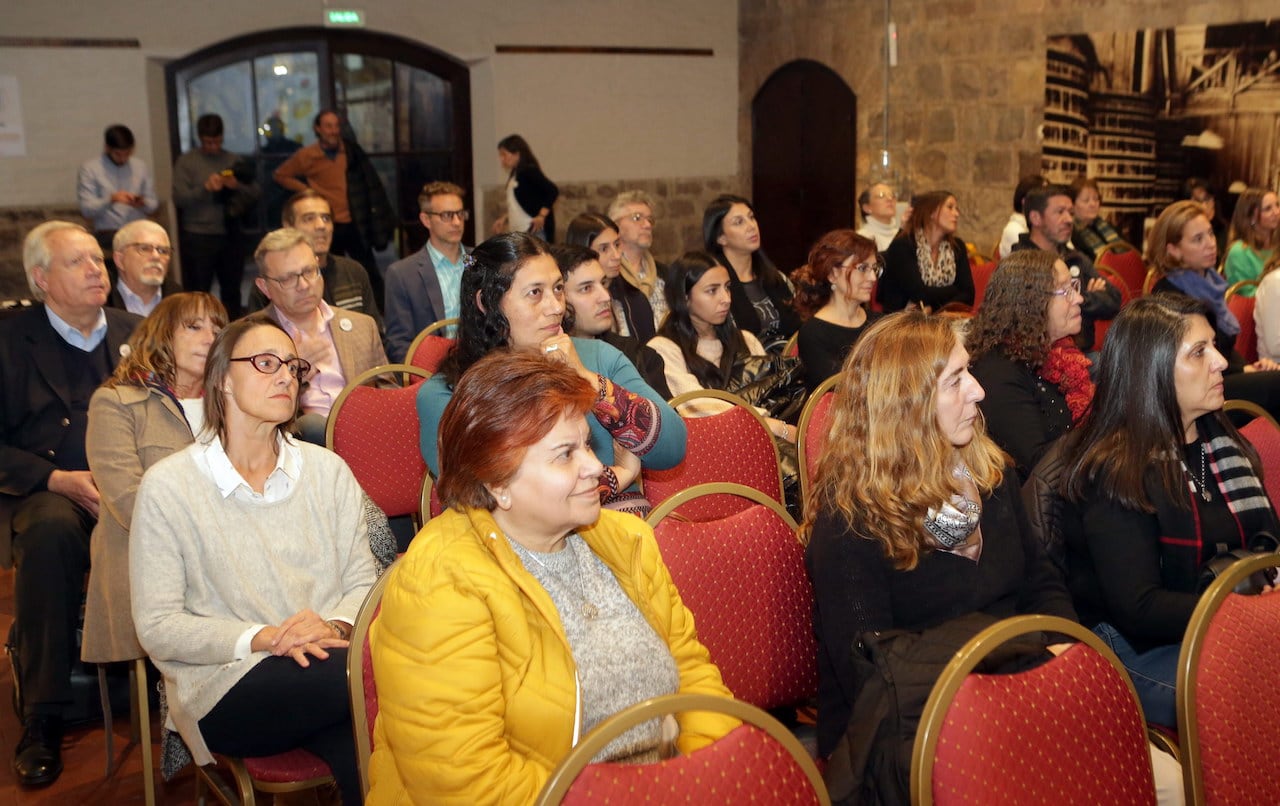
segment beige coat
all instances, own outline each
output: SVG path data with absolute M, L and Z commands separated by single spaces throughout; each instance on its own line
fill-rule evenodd
M 96 663 L 129 660 L 146 655 L 138 641 L 131 612 L 128 553 L 130 528 L 136 492 L 144 472 L 154 464 L 194 441 L 181 407 L 158 390 L 137 386 L 99 387 L 90 401 L 86 446 L 89 465 L 101 495 L 100 516 L 91 538 L 91 561 L 81 658 Z

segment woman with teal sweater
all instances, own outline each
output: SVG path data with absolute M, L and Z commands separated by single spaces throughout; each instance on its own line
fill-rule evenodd
M 433 475 L 438 474 L 438 424 L 460 376 L 484 355 L 500 349 L 536 351 L 567 364 L 599 391 L 589 422 L 594 451 L 606 467 L 599 483 L 604 506 L 646 515 L 649 507 L 636 485 L 642 467 L 667 470 L 683 461 L 687 434 L 682 418 L 643 380 L 634 365 L 619 351 L 600 340 L 571 338 L 561 328 L 565 308 L 562 275 L 545 242 L 524 233 L 507 233 L 491 238 L 472 251 L 463 275 L 458 340 L 438 373 L 423 384 L 417 399 L 422 455 Z
M 1239 198 L 1231 222 L 1231 243 L 1226 255 L 1224 272 L 1228 285 L 1245 280 L 1261 280 L 1264 267 L 1274 254 L 1280 228 L 1280 204 L 1275 193 L 1267 190 L 1251 188 L 1243 192 Z M 1257 288 L 1250 287 L 1239 290 L 1242 296 L 1253 296 Z

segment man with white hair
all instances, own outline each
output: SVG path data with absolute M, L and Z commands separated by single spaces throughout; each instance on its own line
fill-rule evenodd
M 608 208 L 608 215 L 618 226 L 621 245 L 622 261 L 620 278 L 645 294 L 653 311 L 653 328 L 660 329 L 667 312 L 663 276 L 666 266 L 656 262 L 650 251 L 653 241 L 653 232 L 656 221 L 654 216 L 652 199 L 644 191 L 635 190 L 620 192 Z M 632 334 L 644 341 L 643 334 Z
M 117 277 L 109 293 L 107 304 L 111 307 L 124 309 L 140 316 L 148 316 L 166 294 L 176 293 L 181 290 L 169 279 L 168 272 L 172 255 L 169 237 L 165 229 L 154 221 L 143 219 L 126 224 L 117 231 L 113 239 L 113 256 Z
M 110 286 L 102 250 L 94 236 L 78 224 L 54 220 L 37 226 L 24 240 L 24 265 L 32 295 L 45 303 L 0 321 L 0 564 L 14 567 L 15 622 L 11 636 L 25 730 L 16 748 L 13 769 L 20 785 L 43 786 L 54 782 L 62 771 L 61 748 L 63 710 L 72 703 L 71 668 L 77 654 L 75 636 L 85 576 L 90 560 L 88 540 L 99 513 L 100 495 L 88 466 L 85 444 L 89 400 L 95 389 L 111 375 L 139 318 L 125 311 L 104 308 Z

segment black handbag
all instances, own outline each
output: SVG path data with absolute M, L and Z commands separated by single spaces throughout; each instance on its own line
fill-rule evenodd
M 1254 535 L 1247 548 L 1228 550 L 1225 543 L 1217 543 L 1217 553 L 1205 563 L 1201 569 L 1197 591 L 1203 593 L 1211 583 L 1237 561 L 1261 554 L 1277 553 L 1280 549 L 1280 541 L 1269 532 L 1263 531 Z M 1277 569 L 1273 567 L 1259 570 L 1241 580 L 1233 589 L 1235 593 L 1243 595 L 1256 595 L 1276 581 Z
M 749 405 L 766 410 L 768 417 L 794 423 L 804 405 L 806 392 L 803 369 L 799 358 L 775 354 L 740 356 L 734 363 L 726 390 L 743 398 Z

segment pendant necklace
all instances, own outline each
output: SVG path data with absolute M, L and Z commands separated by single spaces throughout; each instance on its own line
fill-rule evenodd
M 577 596 L 581 600 L 580 613 L 586 621 L 594 621 L 599 615 L 599 608 L 586 597 L 583 586 L 581 569 L 578 563 L 578 555 L 571 545 L 566 545 L 562 551 L 569 551 L 573 558 L 573 572 L 568 572 L 577 577 L 577 590 L 570 589 L 570 593 Z M 569 587 L 563 575 L 550 567 L 537 556 L 537 552 L 521 547 L 524 553 L 532 559 L 559 581 Z
M 1203 441 L 1200 441 L 1200 472 L 1198 482 L 1200 496 L 1206 503 L 1211 501 L 1211 495 L 1207 483 L 1206 453 Z

